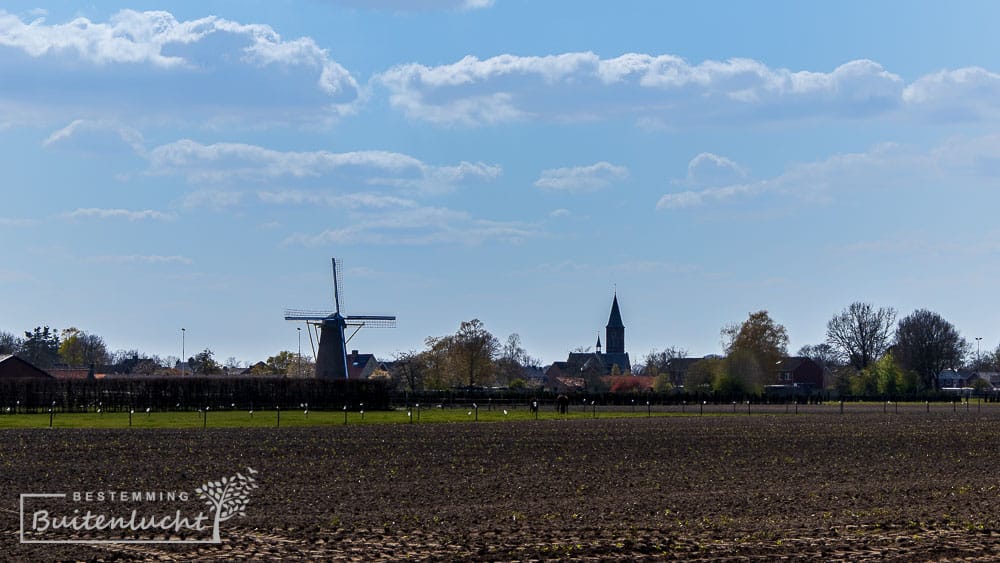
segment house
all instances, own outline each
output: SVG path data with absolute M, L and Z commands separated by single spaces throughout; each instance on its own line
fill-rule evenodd
M 346 357 L 347 361 L 348 375 L 348 379 L 368 379 L 375 370 L 379 368 L 379 363 L 373 354 L 360 354 L 357 350 L 353 350 Z
M 975 376 L 974 372 L 967 370 L 945 369 L 938 374 L 937 379 L 937 385 L 939 389 L 956 388 L 962 388 L 970 386 L 972 380 Z
M 14 380 L 53 379 L 52 375 L 27 361 L 13 355 L 4 355 L 0 357 L 0 380 Z
M 811 389 L 823 389 L 824 383 L 824 370 L 818 363 L 807 357 L 784 357 L 775 364 L 775 377 L 774 384 Z

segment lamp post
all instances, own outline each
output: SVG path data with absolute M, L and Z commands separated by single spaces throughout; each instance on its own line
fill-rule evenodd
M 297 376 L 301 378 L 301 327 L 297 327 L 298 341 L 298 361 Z
M 981 366 L 980 343 L 983 337 L 976 337 L 975 339 L 977 343 L 977 353 L 976 368 L 977 376 Z
M 185 342 L 186 328 L 181 327 L 182 337 L 182 348 L 181 365 L 182 371 L 181 375 L 184 376 L 186 370 L 185 347 Z

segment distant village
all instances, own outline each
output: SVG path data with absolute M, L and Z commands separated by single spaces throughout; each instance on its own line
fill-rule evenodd
M 634 363 L 625 347 L 625 326 L 617 293 L 612 300 L 603 340 L 598 336 L 593 346 L 569 351 L 566 359 L 543 366 L 526 352 L 517 333 L 500 342 L 477 319 L 463 322 L 455 334 L 427 338 L 425 350 L 397 353 L 393 358 L 380 358 L 348 347 L 343 328 L 349 323 L 332 315 L 315 323 L 320 342 L 318 358 L 285 350 L 251 365 L 217 360 L 211 350 L 205 349 L 185 359 L 146 356 L 137 350 L 109 352 L 102 338 L 73 328 L 59 332 L 44 326 L 25 332 L 23 338 L 0 330 L 0 380 L 48 378 L 67 380 L 149 377 L 245 378 L 249 377 L 338 378 L 353 380 L 379 380 L 399 391 L 466 388 L 534 389 L 560 393 L 589 392 L 635 393 L 648 392 L 808 395 L 821 392 L 850 396 L 913 396 L 923 393 L 992 393 L 1000 389 L 1000 350 L 982 350 L 978 338 L 974 347 L 941 317 L 924 309 L 898 320 L 895 311 L 859 302 L 851 305 L 828 322 L 828 340 L 788 355 L 786 330 L 764 311 L 752 312 L 746 321 L 722 328 L 726 354 L 690 358 L 682 349 L 651 350 Z

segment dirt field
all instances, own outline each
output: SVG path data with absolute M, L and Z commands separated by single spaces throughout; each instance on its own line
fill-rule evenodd
M 871 413 L 611 419 L 508 423 L 396 425 L 271 429 L 145 430 L 6 430 L 0 433 L 0 489 L 4 513 L 0 556 L 10 560 L 241 560 L 282 557 L 288 560 L 664 560 L 764 560 L 821 558 L 825 560 L 991 560 L 1000 558 L 1000 411 L 883 414 L 880 406 Z M 20 493 L 108 490 L 191 490 L 205 482 L 248 467 L 256 468 L 259 488 L 253 492 L 245 515 L 221 524 L 222 545 L 26 545 L 18 543 L 18 502 Z

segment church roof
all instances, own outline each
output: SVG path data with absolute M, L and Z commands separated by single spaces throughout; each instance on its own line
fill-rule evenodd
M 624 328 L 616 294 L 614 297 L 610 315 L 609 320 L 607 326 L 609 328 Z

